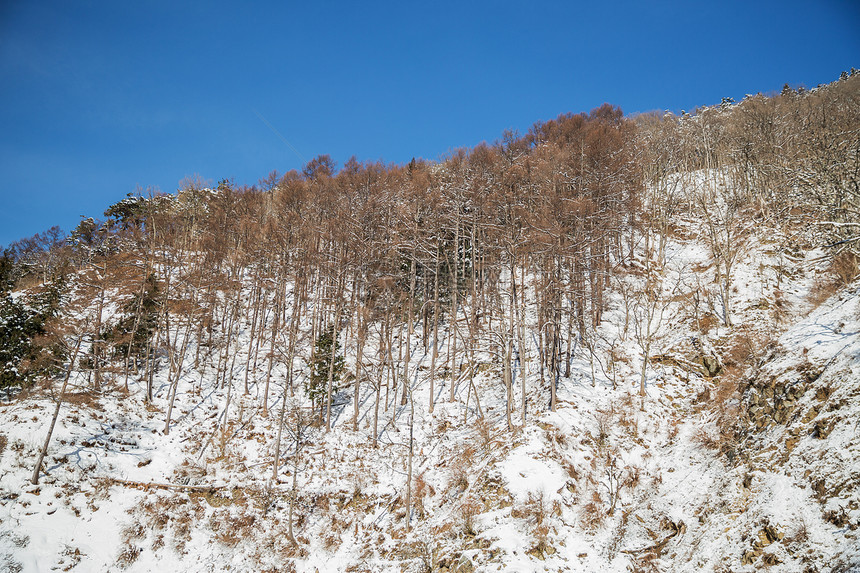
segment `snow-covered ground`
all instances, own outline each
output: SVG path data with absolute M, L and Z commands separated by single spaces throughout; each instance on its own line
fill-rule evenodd
M 854 284 L 814 309 L 807 296 L 821 267 L 820 253 L 778 250 L 772 233 L 761 233 L 745 250 L 733 273 L 733 327 L 721 325 L 710 257 L 691 222 L 670 238 L 659 272 L 666 308 L 646 368 L 646 396 L 638 396 L 644 349 L 631 324 L 638 302 L 616 288 L 601 328 L 596 360 L 580 345 L 572 361 L 571 376 L 560 379 L 558 410 L 548 412 L 549 388 L 541 384 L 534 343 L 527 349 L 527 423 L 522 427 L 518 408 L 508 431 L 500 362 L 490 352 L 482 353 L 476 383 L 484 417 L 479 418 L 466 380 L 458 380 L 455 402 L 448 402 L 449 377 L 437 374 L 435 410 L 429 413 L 429 360 L 418 333 L 412 336 L 411 403 L 382 389 L 377 449 L 373 447 L 374 390 L 363 384 L 357 430 L 353 430 L 351 385 L 336 398 L 331 431 L 311 426 L 297 455 L 293 435 L 284 431 L 277 480 L 270 480 L 284 390 L 284 366 L 275 366 L 266 413 L 260 408 L 265 366 L 251 373 L 251 392 L 244 396 L 241 367 L 234 371 L 227 425 L 221 423 L 229 388 L 215 386 L 214 363 L 195 365 L 190 350 L 178 389 L 171 431 L 164 435 L 169 368 L 156 372 L 154 403 L 144 401 L 144 382 L 133 378 L 126 393 L 119 375 L 100 393 L 91 392 L 84 373 L 77 373 L 62 409 L 38 486 L 29 482 L 55 403 L 48 387 L 0 404 L 0 569 L 11 571 L 608 571 L 751 571 L 774 565 L 778 571 L 849 571 L 860 567 L 860 285 Z M 410 436 L 414 445 L 410 517 L 405 514 Z M 291 428 L 304 393 L 287 399 L 286 428 Z M 247 323 L 235 343 L 240 365 L 249 345 Z M 720 376 L 709 377 L 701 358 L 716 358 L 724 369 Z M 294 545 L 288 539 L 289 506 L 295 482 Z M 519 368 L 512 402 L 521 404 Z M 354 363 L 354 348 L 346 348 L 348 371 Z M 726 435 L 726 417 L 741 421 Z M 726 391 L 731 375 L 741 392 Z M 438 364 L 447 364 L 444 344 Z M 631 285 L 643 274 L 630 272 Z

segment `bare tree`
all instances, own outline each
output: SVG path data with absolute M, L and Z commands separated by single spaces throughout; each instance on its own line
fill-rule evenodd
M 65 347 L 67 351 L 70 351 L 71 358 L 66 371 L 60 391 L 56 399 L 56 404 L 44 443 L 37 458 L 33 473 L 31 477 L 31 483 L 35 485 L 38 484 L 42 463 L 47 453 L 53 431 L 60 413 L 61 407 L 65 397 L 68 384 L 75 367 L 75 363 L 77 359 L 84 333 L 80 331 L 74 339 L 74 343 L 72 346 L 65 340 L 63 335 L 59 335 L 58 342 Z M 84 328 L 88 324 L 85 321 Z

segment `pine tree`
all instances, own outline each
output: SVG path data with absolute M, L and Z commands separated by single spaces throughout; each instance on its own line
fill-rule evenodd
M 159 297 L 160 291 L 157 280 L 154 274 L 150 274 L 146 279 L 142 291 L 134 296 L 123 308 L 124 314 L 114 328 L 109 332 L 103 334 L 104 339 L 113 344 L 117 356 L 125 357 L 129 356 L 141 360 L 145 359 L 148 344 L 157 326 L 161 307 Z
M 63 277 L 58 277 L 46 286 L 41 292 L 27 300 L 23 298 L 17 299 L 0 288 L 0 388 L 32 384 L 36 377 L 54 372 L 58 360 L 62 359 L 62 351 L 53 345 L 45 338 L 47 321 L 58 314 L 65 282 Z
M 318 336 L 315 346 L 311 375 L 306 387 L 306 391 L 313 404 L 323 412 L 327 399 L 327 386 L 330 369 L 332 372 L 332 394 L 336 395 L 339 389 L 338 385 L 344 369 L 344 358 L 341 352 L 341 347 L 335 335 L 333 326 L 329 326 Z
M 0 295 L 4 295 L 14 289 L 16 272 L 15 263 L 11 250 L 6 248 L 0 256 Z

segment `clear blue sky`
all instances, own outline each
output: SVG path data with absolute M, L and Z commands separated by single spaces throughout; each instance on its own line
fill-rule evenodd
M 414 156 L 436 160 L 453 148 L 496 140 L 507 127 L 524 132 L 536 121 L 550 119 L 563 112 L 587 111 L 607 101 L 629 113 L 659 109 L 681 110 L 719 102 L 722 97 L 779 90 L 783 84 L 813 86 L 836 79 L 841 71 L 860 66 L 860 3 L 854 0 L 551 2 L 303 2 L 61 1 L 53 2 L 0 0 L 0 246 L 56 224 L 70 231 L 82 215 L 100 217 L 106 207 L 141 186 L 174 193 L 180 180 L 195 173 L 213 182 L 228 177 L 240 184 L 253 184 L 273 170 L 284 173 L 325 152 L 342 165 L 350 156 L 404 163 Z

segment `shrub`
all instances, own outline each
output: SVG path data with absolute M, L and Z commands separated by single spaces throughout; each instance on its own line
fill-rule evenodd
M 478 501 L 471 497 L 467 497 L 462 503 L 459 509 L 460 520 L 463 533 L 468 537 L 474 537 L 477 532 L 475 528 L 475 517 L 481 513 L 482 506 Z
M 808 297 L 811 303 L 816 306 L 822 303 L 842 288 L 850 284 L 860 276 L 860 257 L 853 253 L 847 251 L 834 256 L 827 270 L 817 276 Z
M 583 507 L 580 513 L 580 523 L 583 528 L 589 531 L 596 531 L 603 523 L 607 515 L 604 503 L 599 493 L 595 491 L 592 496 L 592 500 Z

